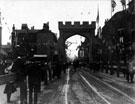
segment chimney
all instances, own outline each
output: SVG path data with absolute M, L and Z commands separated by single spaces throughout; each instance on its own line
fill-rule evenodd
M 43 29 L 48 30 L 49 30 L 49 22 L 43 24 Z
M 22 29 L 23 30 L 27 30 L 28 28 L 27 24 L 22 24 L 21 30 Z
M 31 30 L 34 30 L 34 26 L 33 27 L 32 25 Z

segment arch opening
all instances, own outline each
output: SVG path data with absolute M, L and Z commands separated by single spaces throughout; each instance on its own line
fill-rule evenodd
M 59 22 L 59 26 L 60 36 L 58 40 L 58 45 L 59 57 L 61 61 L 62 62 L 66 62 L 67 60 L 65 48 L 65 41 L 69 38 L 71 37 L 79 34 L 81 36 L 85 37 L 88 43 L 88 45 L 84 49 L 88 49 L 83 51 L 86 52 L 84 51 L 86 51 L 87 56 L 86 56 L 89 62 L 93 61 L 92 60 L 92 50 L 91 52 L 93 41 L 94 41 L 95 31 L 95 21 L 91 22 L 91 23 L 90 25 L 88 21 L 84 21 L 81 25 L 81 23 L 77 21 L 75 21 L 72 25 L 70 21 L 66 21 L 68 22 L 65 22 L 65 25 L 63 22 Z M 82 50 L 81 52 L 80 50 L 78 55 L 80 55 L 80 51 L 82 54 Z M 83 50 L 83 48 L 81 49 Z
M 65 47 L 66 55 L 69 61 L 72 61 L 80 56 L 78 56 L 79 48 L 81 46 L 81 42 L 82 43 L 85 41 L 86 37 L 80 35 L 80 34 L 76 34 L 72 36 L 67 38 L 65 41 Z

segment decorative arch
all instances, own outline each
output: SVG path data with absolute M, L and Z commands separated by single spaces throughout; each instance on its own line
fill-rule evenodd
M 59 22 L 58 24 L 59 26 L 60 36 L 58 40 L 58 47 L 60 55 L 60 58 L 63 63 L 66 59 L 65 55 L 66 57 L 65 46 L 65 42 L 68 38 L 77 34 L 82 35 L 80 36 L 86 37 L 89 41 L 89 51 L 90 49 L 89 56 L 89 60 L 92 61 L 92 53 L 91 48 L 92 50 L 92 44 L 94 40 L 95 34 L 95 26 L 96 28 L 95 23 L 95 21 L 91 22 L 91 23 L 90 25 L 88 21 L 86 21 L 81 24 L 81 23 L 77 21 L 72 24 L 72 23 L 68 21 L 69 22 L 65 22 L 65 25 L 63 22 Z

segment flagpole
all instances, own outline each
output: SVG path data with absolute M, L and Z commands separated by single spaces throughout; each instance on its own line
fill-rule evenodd
M 111 9 L 111 18 L 112 16 L 112 0 L 111 1 L 111 7 L 110 5 Z
M 98 5 L 98 20 L 99 18 L 99 3 Z M 98 29 L 99 27 L 99 19 L 98 21 Z
M 97 26 L 97 33 L 98 33 L 99 25 L 99 5 L 98 3 L 97 15 L 97 20 L 96 18 Z M 97 34 L 97 35 L 98 35 L 98 34 Z

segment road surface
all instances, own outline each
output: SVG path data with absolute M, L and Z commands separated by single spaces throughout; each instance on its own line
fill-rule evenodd
M 74 70 L 70 69 L 68 69 L 66 75 L 63 75 L 62 78 L 51 83 L 50 85 L 46 86 L 41 94 L 39 94 L 39 101 L 38 99 L 39 104 L 135 104 L 135 84 L 133 83 L 129 83 L 125 80 L 124 76 L 123 78 L 119 78 L 115 76 L 107 75 L 109 74 L 99 73 L 94 73 L 94 72 L 82 69 L 81 69 L 75 73 Z
M 46 86 L 45 87 L 43 83 L 42 86 L 42 91 L 39 93 L 38 98 L 38 104 L 135 104 L 135 83 L 128 83 L 123 76 L 119 77 L 114 76 L 116 75 L 111 75 L 99 72 L 93 72 L 88 69 L 84 68 L 79 68 L 76 73 L 72 68 L 68 68 L 65 75 L 63 72 L 62 75 L 60 79 L 55 79 L 51 81 L 48 82 L 50 83 Z M 19 104 L 20 100 L 19 93 L 19 89 L 17 89 L 17 92 L 13 93 L 11 98 L 12 104 Z M 1 89 L 0 94 L 0 104 L 7 104 L 6 101 L 6 96 L 7 95 L 3 94 L 4 86 L 6 85 L 1 85 L 0 88 Z

